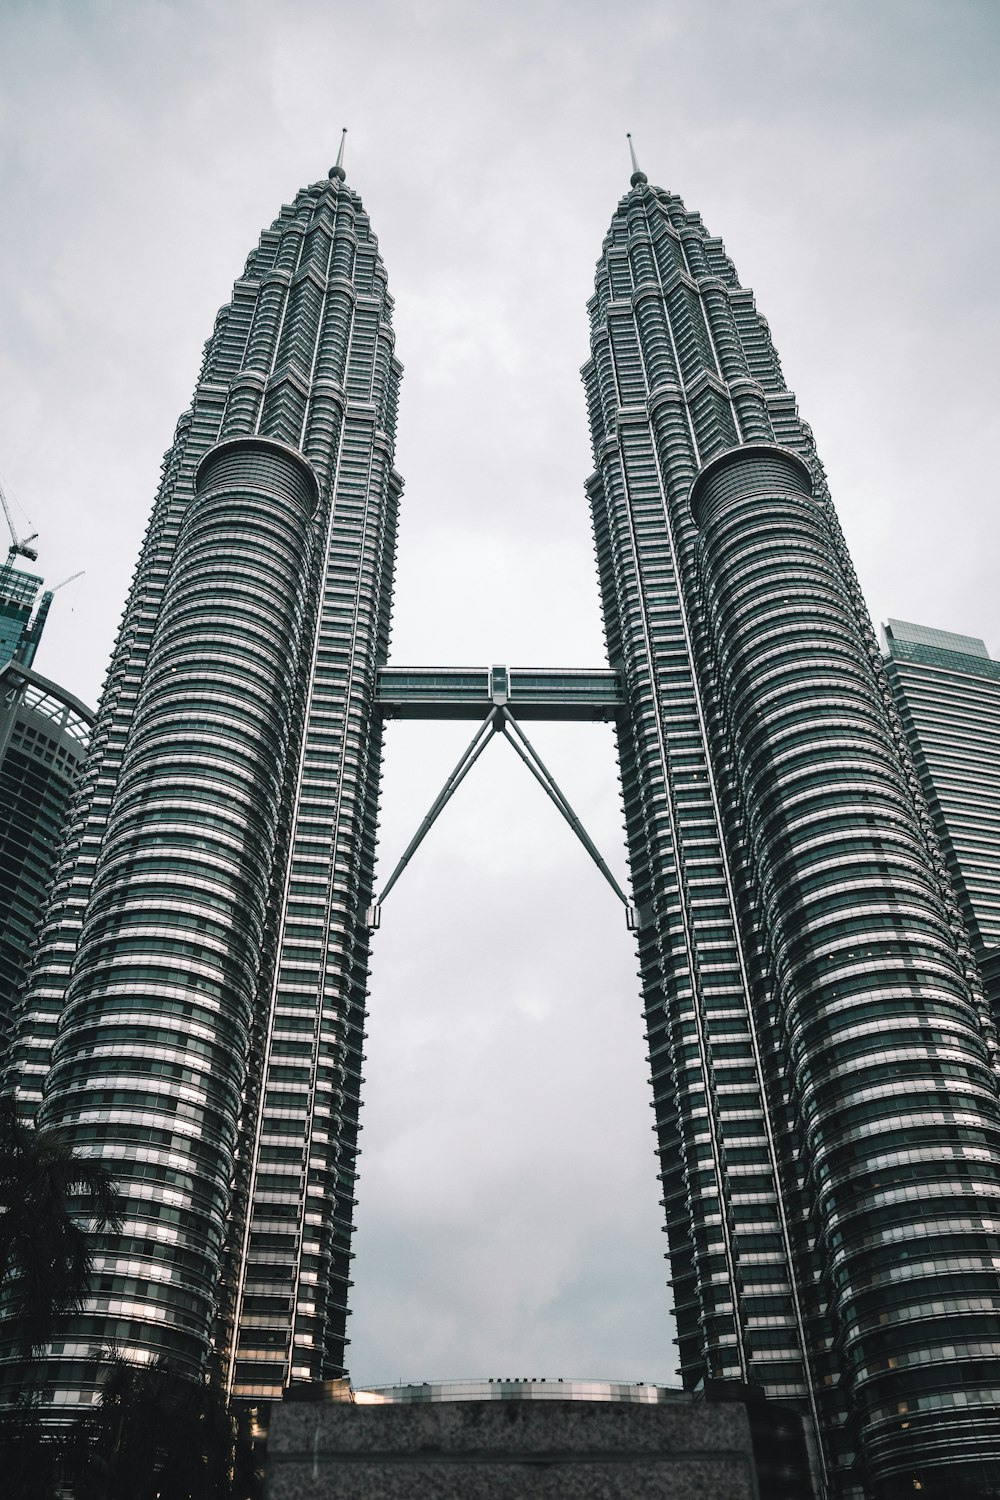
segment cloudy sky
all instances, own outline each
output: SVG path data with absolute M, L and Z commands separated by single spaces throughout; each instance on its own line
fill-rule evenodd
M 389 272 L 404 379 L 397 462 L 406 479 L 392 657 L 398 662 L 582 665 L 604 661 L 583 485 L 590 464 L 579 369 L 587 354 L 584 308 L 603 234 L 629 176 L 624 134 L 630 128 L 649 179 L 681 193 L 724 241 L 770 322 L 788 380 L 813 426 L 871 610 L 982 636 L 1000 654 L 997 492 L 1000 318 L 998 159 L 1000 5 L 994 0 L 509 0 L 503 5 L 461 0 L 281 0 L 3 0 L 0 4 L 0 473 L 22 527 L 40 532 L 40 565 L 50 586 L 85 568 L 58 596 L 37 667 L 95 702 L 165 449 L 195 380 L 202 342 L 261 228 L 301 184 L 323 176 L 348 125 L 347 176 L 369 208 Z M 634 956 L 618 904 L 512 753 L 494 743 L 388 901 L 374 955 L 351 1366 L 356 1382 L 486 1375 L 585 1375 L 672 1380 L 674 1365 Z M 464 726 L 392 726 L 384 783 L 383 880 L 464 745 Z M 616 869 L 624 869 L 612 735 L 601 727 L 539 728 L 537 746 Z

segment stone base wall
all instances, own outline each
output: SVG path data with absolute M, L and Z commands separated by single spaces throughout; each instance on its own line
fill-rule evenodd
M 283 1403 L 273 1408 L 268 1443 L 267 1500 L 696 1500 L 759 1500 L 750 1432 L 745 1407 L 684 1402 L 654 1405 L 573 1401 L 469 1402 L 405 1405 Z

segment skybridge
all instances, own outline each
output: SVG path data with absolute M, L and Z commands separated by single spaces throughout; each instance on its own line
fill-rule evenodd
M 495 734 L 503 737 L 553 802 L 625 908 L 630 931 L 638 925 L 637 912 L 521 727 L 521 721 L 615 722 L 625 706 L 620 675 L 609 669 L 512 668 L 496 664 L 480 668 L 384 667 L 377 673 L 376 706 L 384 719 L 449 719 L 479 722 L 472 739 L 429 810 L 378 897 L 365 913 L 367 925 L 373 930 L 380 926 L 381 906 L 431 827 Z
M 495 665 L 488 667 L 384 667 L 377 673 L 377 706 L 385 719 L 485 719 L 496 705 L 503 703 L 518 720 L 613 722 L 625 706 L 620 674 L 608 669 L 567 669 L 523 668 Z

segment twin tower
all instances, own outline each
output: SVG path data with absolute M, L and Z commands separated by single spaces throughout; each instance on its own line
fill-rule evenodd
M 698 216 L 636 169 L 610 224 L 589 305 L 591 356 L 583 371 L 595 459 L 587 488 L 596 541 L 609 667 L 591 674 L 515 671 L 503 676 L 386 669 L 400 480 L 392 464 L 399 378 L 385 271 L 363 205 L 338 167 L 301 193 L 262 235 L 214 326 L 190 409 L 180 418 L 138 562 L 14 1043 L 11 1079 L 23 1111 L 59 1128 L 120 1180 L 127 1205 L 122 1232 L 97 1238 L 92 1295 L 47 1354 L 46 1396 L 67 1411 L 92 1398 L 102 1348 L 163 1356 L 188 1373 L 213 1368 L 236 1396 L 254 1400 L 343 1372 L 382 734 L 387 717 L 451 712 L 519 732 L 524 718 L 603 715 L 616 720 L 682 1380 L 739 1379 L 797 1406 L 813 1429 L 829 1496 L 901 1494 L 1000 1465 L 1000 1126 L 996 1035 L 819 462 L 752 296 Z

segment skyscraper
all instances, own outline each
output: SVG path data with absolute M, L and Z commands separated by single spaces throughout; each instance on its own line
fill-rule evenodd
M 1000 954 L 1000 663 L 991 659 L 984 643 L 979 639 L 891 619 L 884 628 L 887 674 L 926 799 L 970 935 L 982 967 L 992 973 Z
M 262 237 L 208 343 L 199 384 L 170 450 L 98 716 L 80 804 L 18 1028 L 15 1056 L 20 1101 L 107 1162 L 128 1193 L 124 1233 L 98 1241 L 94 1296 L 51 1353 L 48 1388 L 66 1406 L 91 1397 L 100 1347 L 110 1342 L 199 1372 L 211 1358 L 237 1394 L 255 1397 L 342 1372 L 382 715 L 475 717 L 481 736 L 529 717 L 616 716 L 683 1384 L 693 1391 L 710 1380 L 754 1382 L 807 1415 L 830 1494 L 892 1493 L 999 1466 L 1000 1146 L 996 1037 L 936 836 L 808 430 L 799 418 L 764 323 L 717 238 L 636 167 L 606 239 L 590 307 L 592 356 L 584 370 L 596 466 L 589 482 L 610 666 L 601 672 L 385 669 L 399 481 L 391 462 L 398 380 L 384 272 L 364 209 L 336 166 L 327 181 L 303 190 Z
M 651 187 L 637 166 L 606 237 L 590 308 L 592 357 L 584 369 L 595 463 L 590 485 L 610 666 L 620 669 L 627 703 L 619 744 L 683 1380 L 693 1386 L 707 1375 L 751 1380 L 811 1411 L 833 1491 L 848 1493 L 862 1481 L 911 1489 L 1000 1459 L 997 1250 L 1000 1168 L 995 1037 L 920 787 L 909 767 L 883 666 L 807 426 L 799 418 L 764 322 L 723 248 L 675 195 Z
M 102 1346 L 169 1356 L 182 1371 L 199 1372 L 210 1355 L 239 1393 L 265 1394 L 342 1369 L 368 939 L 363 914 L 371 899 L 380 728 L 372 709 L 376 666 L 386 659 L 399 480 L 392 465 L 398 379 L 385 274 L 365 210 L 337 163 L 327 180 L 303 190 L 262 235 L 209 339 L 191 407 L 177 423 L 99 708 L 80 801 L 40 942 L 38 964 L 20 1016 L 11 1073 L 22 1108 L 66 1129 L 78 1147 L 101 1157 L 123 1185 L 127 1206 L 123 1233 L 97 1242 L 93 1298 L 53 1350 L 45 1389 L 66 1407 L 92 1398 Z

